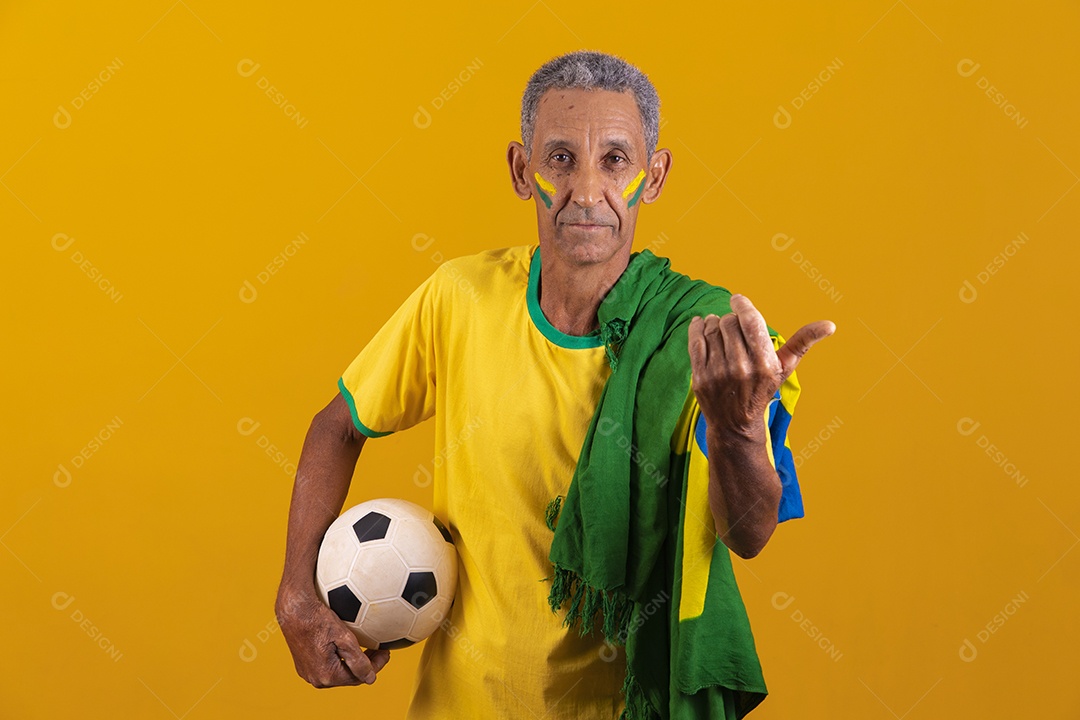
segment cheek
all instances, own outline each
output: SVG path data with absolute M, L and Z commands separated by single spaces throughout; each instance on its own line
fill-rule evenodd
M 557 191 L 555 186 L 536 172 L 534 175 L 535 186 L 539 197 L 546 207 L 550 209 L 552 207 L 553 199 Z
M 639 199 L 644 189 L 645 185 L 644 180 L 646 175 L 644 170 L 641 170 L 622 192 L 623 199 L 627 201 L 627 208 L 632 207 Z

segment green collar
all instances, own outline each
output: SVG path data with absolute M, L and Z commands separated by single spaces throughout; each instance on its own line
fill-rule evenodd
M 527 291 L 527 304 L 530 316 L 537 329 L 551 342 L 561 347 L 572 349 L 594 348 L 604 346 L 607 358 L 613 371 L 618 366 L 618 347 L 625 340 L 630 324 L 646 293 L 657 291 L 653 284 L 662 281 L 669 266 L 669 260 L 655 255 L 648 249 L 631 254 L 627 267 L 607 295 L 598 310 L 599 329 L 583 336 L 569 335 L 555 328 L 544 315 L 539 303 L 539 291 L 541 264 L 540 249 L 538 245 L 531 258 Z
M 553 326 L 544 315 L 539 303 L 539 291 L 541 264 L 540 249 L 538 245 L 531 258 L 527 291 L 527 305 L 530 316 L 535 326 L 549 341 L 561 347 L 571 349 L 582 349 L 599 347 L 603 344 L 599 330 L 593 332 L 583 336 L 572 335 L 564 333 Z

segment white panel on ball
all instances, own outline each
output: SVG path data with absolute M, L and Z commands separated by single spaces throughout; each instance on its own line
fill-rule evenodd
M 363 648 L 404 647 L 429 637 L 449 615 L 457 584 L 457 556 L 450 531 L 427 510 L 411 502 L 393 498 L 380 498 L 361 503 L 347 510 L 328 527 L 320 548 L 316 572 L 317 585 L 321 598 L 355 634 Z

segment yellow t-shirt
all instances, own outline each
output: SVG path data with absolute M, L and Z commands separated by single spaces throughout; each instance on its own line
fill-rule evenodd
M 448 621 L 425 642 L 407 720 L 449 720 L 539 716 L 547 720 L 611 720 L 621 714 L 625 659 L 623 649 L 605 646 L 599 630 L 584 639 L 563 627 L 548 605 L 551 533 L 543 516 L 549 499 L 567 493 L 582 443 L 610 370 L 598 334 L 572 336 L 560 332 L 545 319 L 538 302 L 539 258 L 536 244 L 481 252 L 443 262 L 406 300 L 345 370 L 338 383 L 358 429 L 370 438 L 390 434 L 435 417 L 436 450 L 433 474 L 434 512 L 451 531 L 459 559 L 458 589 Z M 716 538 L 707 501 L 707 461 L 699 451 L 691 456 L 689 500 L 698 506 L 686 522 L 707 523 L 695 535 Z M 686 448 L 699 412 L 691 391 L 675 442 Z

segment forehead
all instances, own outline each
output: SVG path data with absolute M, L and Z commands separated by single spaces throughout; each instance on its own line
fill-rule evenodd
M 644 131 L 639 110 L 631 91 L 617 92 L 605 90 L 586 90 L 579 88 L 565 89 L 555 88 L 545 92 L 538 104 L 534 132 L 535 147 L 541 148 L 549 138 L 557 136 L 576 143 L 582 135 L 588 134 L 597 140 L 610 135 L 618 135 L 631 143 L 644 145 Z

